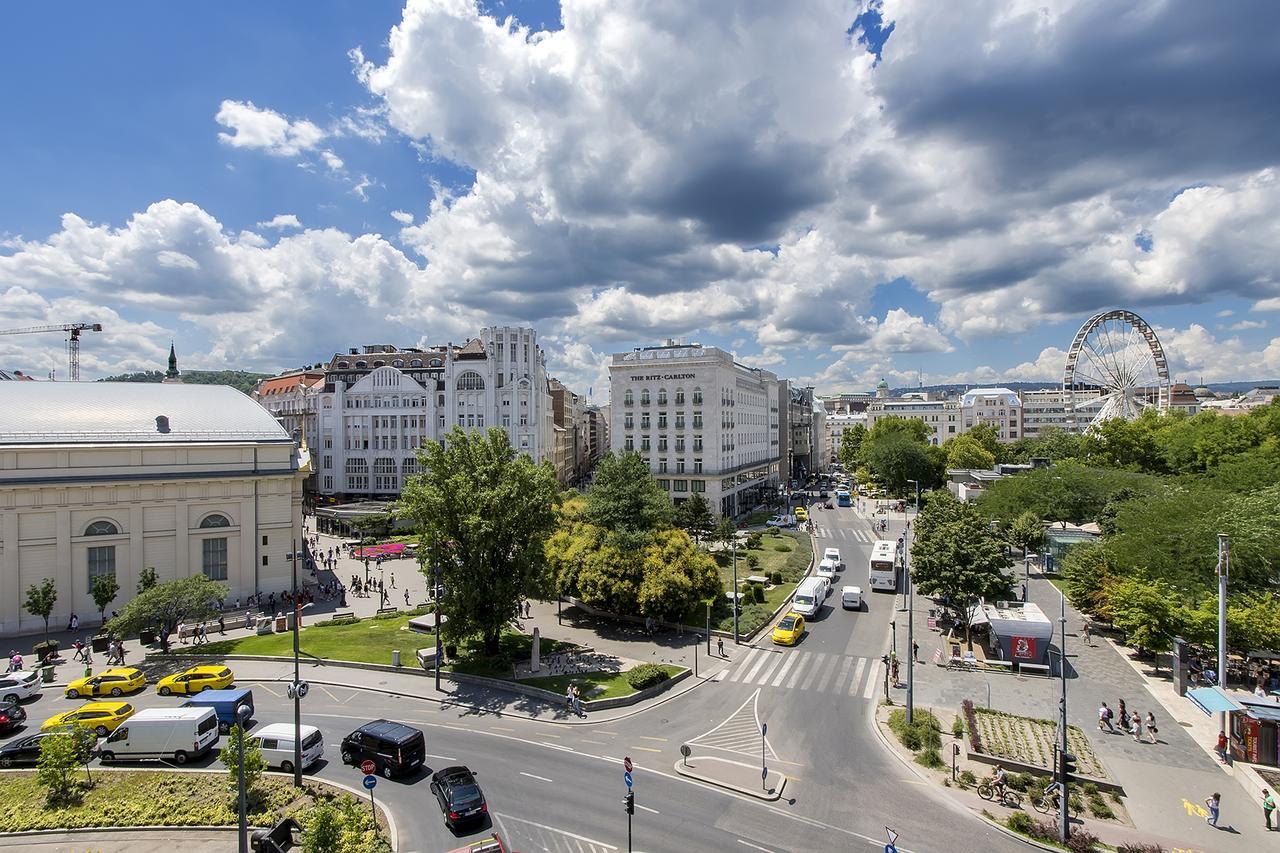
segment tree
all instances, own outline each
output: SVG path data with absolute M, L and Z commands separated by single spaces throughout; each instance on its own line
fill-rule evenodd
M 1110 607 L 1110 587 L 1118 581 L 1100 542 L 1079 544 L 1069 549 L 1061 561 L 1061 572 L 1066 594 L 1078 609 L 1108 621 L 1112 618 Z
M 1003 457 L 1006 452 L 1005 445 L 1000 442 L 999 428 L 994 424 L 978 422 L 956 438 L 966 438 L 977 444 L 991 455 L 994 461 L 1002 461 Z
M 1002 597 L 1008 593 L 1010 582 L 1004 572 L 1009 566 L 1003 547 L 990 532 L 988 523 L 969 506 L 961 503 L 949 494 L 935 493 L 922 511 L 911 553 L 911 573 L 917 587 L 924 594 L 944 598 L 947 607 L 954 612 L 957 622 L 964 626 L 967 642 L 971 643 L 971 612 L 978 599 Z
M 687 530 L 694 537 L 695 541 L 710 530 L 714 520 L 708 504 L 702 493 L 694 492 L 690 497 L 676 506 L 675 513 L 675 521 L 677 525 Z
M 239 753 L 240 741 L 244 740 L 244 771 L 245 789 L 247 801 L 252 801 L 256 796 L 258 783 L 263 772 L 266 768 L 266 763 L 256 740 L 247 736 L 241 724 L 237 723 L 231 727 L 219 755 L 219 760 L 227 770 L 230 789 L 234 792 L 238 791 L 240 763 Z
M 1159 653 L 1172 649 L 1172 639 L 1181 629 L 1180 611 L 1176 591 L 1164 581 L 1152 579 L 1141 573 L 1135 576 L 1123 578 L 1109 589 L 1108 604 L 1114 626 L 1126 633 L 1129 644 L 1156 654 L 1155 660 L 1157 672 L 1159 668 Z
M 152 567 L 148 567 L 140 570 L 137 588 L 137 592 L 141 593 L 156 586 L 158 582 L 158 578 L 156 570 Z
M 657 533 L 644 553 L 641 583 L 638 592 L 639 612 L 671 620 L 679 620 L 695 602 L 718 598 L 724 589 L 714 559 L 694 545 L 687 534 L 677 529 Z
M 1082 436 L 1081 448 L 1087 461 L 1101 466 L 1141 472 L 1158 473 L 1165 471 L 1165 462 L 1155 433 L 1159 415 L 1144 412 L 1142 416 L 1132 421 L 1119 417 L 1111 418 L 1096 424 Z
M 1126 487 L 1141 495 L 1154 494 L 1159 488 L 1159 480 L 1149 475 L 1091 467 L 1078 463 L 1069 462 L 1046 468 L 1040 468 L 1001 479 L 991 485 L 979 499 L 978 506 L 983 515 L 1008 523 L 1029 510 L 1048 522 L 1065 521 L 1079 524 L 1096 520 L 1110 497 L 1121 489 Z
M 609 453 L 602 458 L 597 468 L 593 482 L 587 494 L 585 517 L 588 522 L 610 534 L 620 548 L 639 548 L 651 532 L 668 527 L 672 524 L 673 510 L 669 496 L 657 484 L 644 460 L 637 453 L 624 453 L 620 455 Z
M 946 453 L 947 467 L 958 469 L 970 469 L 987 470 L 993 468 L 996 463 L 996 456 L 986 449 L 976 440 L 966 435 L 960 435 L 945 442 L 943 449 Z
M 526 454 L 517 454 L 503 429 L 469 432 L 454 428 L 444 445 L 432 442 L 419 455 L 420 474 L 408 479 L 400 503 L 403 513 L 414 520 L 420 533 L 419 559 L 424 575 L 439 567 L 445 591 L 441 604 L 448 618 L 445 635 L 457 640 L 479 633 L 487 655 L 499 654 L 501 635 L 506 625 L 518 616 L 522 597 L 545 594 L 545 545 L 556 523 L 555 503 L 560 493 L 550 461 L 535 465 Z
M 52 806 L 75 802 L 80 787 L 71 774 L 87 761 L 92 739 L 85 730 L 73 727 L 41 740 L 37 766 L 37 780 L 46 790 L 47 801 Z
M 57 596 L 56 586 L 53 580 L 45 577 L 39 585 L 32 584 L 28 589 L 26 594 L 25 609 L 32 615 L 41 617 L 44 622 L 45 643 L 48 643 L 49 620 L 56 604 Z
M 217 602 L 226 597 L 227 587 L 210 580 L 202 574 L 160 583 L 141 592 L 124 606 L 120 613 L 108 622 L 108 628 L 119 636 L 130 636 L 148 628 L 157 630 L 163 653 L 169 650 L 169 637 L 180 622 L 209 619 L 217 614 Z
M 119 585 L 114 575 L 96 575 L 92 580 L 90 586 L 91 595 L 100 613 L 100 621 L 105 622 L 105 610 L 116 597 L 119 591 Z
M 342 838 L 342 826 L 340 811 L 328 801 L 320 801 L 308 810 L 303 827 L 302 846 L 305 853 L 344 853 L 341 846 Z
M 1009 527 L 1006 535 L 1009 542 L 1025 554 L 1031 548 L 1037 548 L 1044 542 L 1045 532 L 1042 520 L 1034 513 L 1028 511 L 1018 516 Z
M 917 480 L 924 487 L 932 487 L 936 479 L 934 466 L 925 445 L 913 439 L 904 431 L 888 433 L 882 437 L 872 439 L 870 448 L 867 454 L 867 461 L 874 476 L 892 495 L 906 494 L 908 480 Z
M 838 458 L 845 470 L 851 472 L 855 471 L 861 462 L 863 443 L 867 434 L 867 430 L 864 424 L 859 423 L 844 428 L 841 433 L 838 451 Z

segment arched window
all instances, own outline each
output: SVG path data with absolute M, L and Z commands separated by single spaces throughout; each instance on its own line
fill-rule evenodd
M 200 523 L 199 527 L 202 529 L 231 527 L 231 521 L 224 515 L 215 513 L 205 517 Z
M 668 399 L 666 388 L 659 388 L 657 396 L 657 401 L 658 405 L 663 406 L 667 405 Z
M 86 529 L 84 535 L 89 536 L 103 536 L 118 535 L 120 531 L 117 525 L 110 521 L 103 520 L 91 523 Z
M 641 394 L 640 404 L 643 406 L 648 406 L 651 402 L 650 393 L 648 389 L 642 389 Z
M 397 359 L 392 361 L 392 366 L 396 368 L 403 368 L 404 364 L 403 360 Z
M 420 359 L 412 359 L 410 365 L 413 368 L 421 368 L 423 365 L 423 361 Z
M 630 389 L 626 389 L 624 397 L 624 405 L 629 407 L 634 405 L 634 394 Z
M 701 405 L 703 401 L 702 390 L 700 387 L 695 387 L 692 392 L 692 401 L 693 405 Z
M 442 360 L 438 358 L 434 358 L 430 360 L 430 366 L 436 368 L 441 367 L 443 364 Z
M 362 360 L 356 362 L 356 369 L 365 369 L 367 366 L 367 362 Z
M 685 402 L 685 393 L 683 388 L 677 388 L 675 392 L 675 405 L 683 405 Z
M 338 369 L 349 369 L 349 362 L 342 361 L 337 364 Z
M 483 390 L 485 386 L 483 378 L 479 373 L 472 371 L 467 371 L 460 375 L 457 380 L 456 388 L 461 391 L 472 390 Z

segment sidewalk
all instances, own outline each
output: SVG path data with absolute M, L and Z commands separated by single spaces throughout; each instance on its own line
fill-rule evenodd
M 1126 792 L 1125 805 L 1139 833 L 1179 840 L 1176 846 L 1201 850 L 1242 849 L 1273 843 L 1263 828 L 1259 805 L 1238 786 L 1232 784 L 1217 761 L 1207 755 L 1199 733 L 1159 705 L 1148 690 L 1146 680 L 1112 644 L 1095 640 L 1095 646 L 1088 646 L 1080 634 L 1081 615 L 1067 603 L 1068 722 L 1084 731 L 1097 755 Z M 915 664 L 915 700 L 918 704 L 956 710 L 965 698 L 994 709 L 1056 721 L 1061 682 L 1056 678 L 1017 676 L 1009 673 L 953 671 L 929 662 L 941 639 L 938 633 L 925 628 L 931 599 L 917 595 L 916 600 L 916 637 L 924 663 Z M 1103 700 L 1114 709 L 1123 698 L 1130 712 L 1154 712 L 1159 729 L 1158 743 L 1136 742 L 1126 735 L 1100 732 L 1097 727 L 1097 709 Z M 1033 573 L 1027 594 L 1056 625 L 1061 604 L 1058 591 L 1050 582 Z M 1223 793 L 1223 830 L 1209 828 L 1197 809 L 1214 790 Z M 905 658 L 908 647 L 905 618 L 898 616 L 898 653 Z M 893 690 L 894 702 L 905 702 L 905 689 Z

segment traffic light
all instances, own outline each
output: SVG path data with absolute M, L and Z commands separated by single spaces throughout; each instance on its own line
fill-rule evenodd
M 889 663 L 889 656 L 890 655 L 886 654 L 882 656 L 882 663 L 886 665 L 886 667 Z
M 629 790 L 624 800 L 625 809 L 628 815 L 634 815 L 634 792 Z
M 1064 752 L 1059 752 L 1059 767 L 1061 780 L 1065 782 L 1073 775 L 1077 773 L 1077 769 L 1076 756 L 1070 753 Z

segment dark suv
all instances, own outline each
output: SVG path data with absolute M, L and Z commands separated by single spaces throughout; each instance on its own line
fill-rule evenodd
M 429 787 L 436 796 L 442 811 L 446 825 L 452 829 L 464 824 L 483 821 L 487 814 L 487 803 L 472 771 L 464 766 L 450 766 L 434 773 Z
M 367 723 L 345 737 L 341 745 L 341 756 L 343 763 L 358 766 L 365 760 L 373 760 L 376 772 L 387 778 L 408 775 L 422 765 L 425 757 L 425 738 L 420 730 L 404 724 L 382 719 Z
M 25 710 L 15 702 L 0 702 L 0 732 L 6 732 L 24 724 L 27 717 Z

